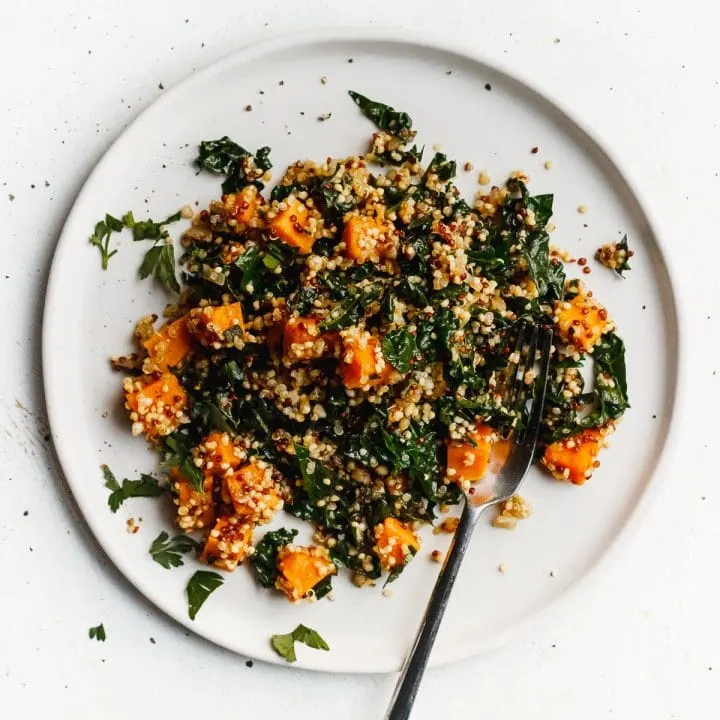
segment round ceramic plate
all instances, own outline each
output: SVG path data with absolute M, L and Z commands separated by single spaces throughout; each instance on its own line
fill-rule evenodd
M 592 258 L 595 248 L 627 232 L 634 254 L 630 276 L 624 282 L 596 264 L 585 280 L 609 310 L 626 342 L 631 406 L 592 480 L 581 488 L 556 482 L 534 468 L 522 490 L 535 512 L 513 532 L 491 528 L 489 515 L 478 529 L 452 597 L 432 658 L 434 664 L 459 659 L 497 645 L 563 594 L 594 566 L 636 518 L 636 511 L 648 494 L 667 435 L 674 404 L 678 362 L 678 327 L 673 291 L 657 238 L 631 187 L 598 144 L 574 121 L 527 85 L 487 62 L 452 48 L 395 32 L 333 31 L 282 39 L 244 50 L 171 89 L 127 129 L 98 165 L 81 192 L 59 240 L 47 294 L 44 333 L 44 377 L 53 438 L 69 484 L 90 527 L 111 559 L 135 586 L 164 611 L 202 636 L 242 654 L 269 661 L 278 660 L 269 646 L 270 635 L 289 631 L 301 622 L 318 630 L 332 648 L 329 653 L 299 647 L 297 666 L 336 671 L 379 672 L 397 669 L 410 643 L 439 567 L 428 559 L 432 549 L 447 547 L 448 537 L 425 533 L 422 549 L 386 598 L 380 588 L 357 590 L 344 575 L 335 582 L 334 601 L 294 605 L 256 585 L 246 567 L 238 568 L 208 600 L 194 621 L 189 620 L 184 586 L 199 564 L 188 558 L 184 567 L 167 571 L 151 559 L 147 547 L 162 529 L 172 530 L 169 504 L 154 499 L 131 499 L 115 515 L 109 511 L 99 465 L 106 462 L 120 478 L 157 470 L 156 457 L 141 440 L 132 438 L 121 398 L 121 377 L 111 371 L 108 356 L 130 351 L 133 326 L 143 314 L 161 311 L 168 299 L 151 281 L 138 280 L 138 266 L 146 247 L 124 235 L 111 239 L 119 249 L 105 273 L 87 237 L 106 211 L 118 217 L 131 208 L 137 217 L 163 218 L 188 203 L 201 209 L 220 193 L 218 177 L 197 173 L 192 165 L 198 142 L 227 134 L 250 149 L 270 144 L 276 176 L 294 159 L 344 156 L 365 150 L 373 128 L 347 96 L 350 88 L 410 113 L 426 149 L 439 145 L 460 167 L 470 161 L 476 170 L 459 173 L 459 185 L 471 199 L 480 168 L 500 183 L 516 168 L 529 173 L 531 193 L 555 193 L 554 242 L 578 257 Z M 138 534 L 127 533 L 128 517 L 142 518 Z M 301 525 L 282 513 L 272 525 Z

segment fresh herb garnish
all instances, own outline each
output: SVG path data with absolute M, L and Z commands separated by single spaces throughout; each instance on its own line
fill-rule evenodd
M 186 587 L 188 599 L 188 613 L 191 620 L 194 620 L 197 614 L 211 593 L 212 593 L 222 585 L 224 581 L 223 577 L 218 573 L 210 571 L 196 571 L 190 579 Z
M 89 628 L 88 635 L 90 639 L 94 639 L 98 641 L 104 642 L 106 639 L 106 632 L 103 624 L 101 623 L 100 625 L 93 627 Z
M 171 538 L 167 532 L 163 531 L 155 538 L 150 547 L 149 552 L 153 560 L 167 569 L 174 567 L 179 567 L 184 564 L 182 555 L 191 551 L 199 549 L 199 545 L 194 539 L 182 533 Z
M 255 547 L 255 551 L 250 559 L 252 567 L 259 582 L 265 587 L 270 587 L 274 585 L 278 575 L 277 562 L 277 553 L 280 548 L 291 543 L 297 535 L 299 531 L 282 528 L 278 530 L 267 532 L 260 542 Z
M 163 494 L 165 490 L 160 486 L 155 478 L 146 474 L 141 474 L 140 479 L 136 480 L 123 479 L 122 484 L 118 482 L 115 476 L 107 465 L 103 465 L 102 470 L 105 481 L 105 487 L 111 491 L 108 500 L 108 504 L 112 512 L 116 513 L 117 511 L 127 499 L 137 497 L 155 497 Z
M 90 236 L 89 241 L 91 244 L 99 249 L 101 256 L 101 265 L 103 270 L 107 270 L 109 260 L 117 253 L 117 249 L 110 251 L 109 246 L 110 238 L 113 232 L 120 232 L 123 228 L 123 222 L 108 214 L 106 214 L 104 221 L 99 221 L 96 225 L 92 235 Z
M 288 662 L 291 663 L 297 660 L 295 649 L 295 643 L 298 642 L 302 643 L 313 649 L 319 649 L 327 651 L 330 649 L 328 645 L 318 632 L 301 624 L 299 624 L 292 632 L 287 634 L 273 635 L 271 638 L 271 645 L 274 651 Z
M 168 470 L 177 468 L 182 475 L 196 492 L 204 493 L 204 477 L 202 471 L 195 465 L 191 450 L 186 440 L 180 433 L 177 432 L 165 437 L 165 457 L 162 464 L 163 469 Z

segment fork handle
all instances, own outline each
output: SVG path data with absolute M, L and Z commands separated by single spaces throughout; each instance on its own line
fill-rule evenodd
M 407 720 L 410 715 L 418 689 L 446 607 L 462 561 L 478 520 L 484 508 L 470 506 L 466 500 L 459 524 L 429 600 L 424 616 L 420 624 L 413 646 L 403 665 L 385 720 Z

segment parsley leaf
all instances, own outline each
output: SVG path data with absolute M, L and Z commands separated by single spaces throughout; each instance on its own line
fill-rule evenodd
M 109 251 L 109 240 L 113 232 L 120 232 L 123 228 L 123 222 L 108 214 L 106 214 L 104 221 L 99 221 L 96 225 L 93 233 L 88 240 L 92 245 L 98 248 L 100 252 L 102 269 L 107 270 L 109 260 L 117 253 L 117 249 Z
M 167 218 L 163 221 L 156 223 L 151 219 L 135 221 L 132 212 L 128 212 L 123 218 L 123 221 L 128 228 L 132 230 L 133 241 L 150 240 L 158 240 L 168 238 L 168 233 L 164 226 L 179 221 L 182 213 L 178 211 Z
M 295 662 L 297 659 L 295 651 L 295 642 L 299 642 L 304 644 L 313 649 L 319 649 L 327 651 L 330 649 L 328 645 L 318 632 L 301 624 L 299 624 L 291 633 L 275 635 L 271 636 L 271 645 L 274 651 L 288 662 Z
M 258 579 L 263 587 L 273 587 L 278 574 L 276 562 L 278 549 L 291 543 L 299 531 L 282 528 L 278 530 L 267 532 L 260 542 L 255 546 L 255 551 L 251 557 L 251 564 Z
M 377 128 L 398 136 L 409 135 L 412 129 L 412 120 L 407 113 L 397 111 L 393 108 L 380 102 L 374 101 L 350 89 L 348 93 L 364 115 L 374 123 Z
M 415 339 L 406 328 L 398 328 L 387 333 L 382 340 L 382 351 L 385 358 L 395 369 L 402 373 L 407 373 L 410 369 L 412 360 L 417 350 Z
M 204 477 L 202 471 L 195 465 L 190 447 L 186 442 L 184 436 L 176 432 L 165 437 L 165 446 L 166 454 L 161 466 L 165 471 L 176 467 L 186 480 L 188 480 L 194 490 L 201 493 L 204 493 Z
M 107 465 L 103 465 L 102 470 L 105 480 L 105 487 L 111 491 L 108 500 L 108 505 L 114 514 L 127 499 L 135 497 L 155 497 L 163 494 L 164 490 L 153 476 L 142 474 L 139 480 L 132 480 L 124 479 L 121 485 Z
M 171 540 L 167 532 L 163 531 L 155 538 L 150 547 L 149 552 L 153 560 L 167 569 L 174 567 L 179 567 L 183 565 L 182 554 L 198 549 L 199 545 L 194 539 L 187 535 L 183 534 L 176 535 Z
M 106 634 L 103 623 L 99 625 L 94 627 L 89 628 L 88 635 L 90 639 L 95 639 L 98 641 L 104 642 L 106 639 Z
M 174 246 L 167 244 L 157 245 L 146 252 L 142 263 L 139 270 L 140 278 L 144 279 L 151 275 L 155 277 L 161 285 L 174 292 L 180 292 L 180 287 L 175 272 L 175 259 Z
M 211 593 L 221 586 L 224 581 L 223 577 L 218 573 L 209 571 L 196 571 L 190 579 L 187 585 L 186 590 L 188 598 L 188 611 L 190 619 L 194 620 L 200 609 Z

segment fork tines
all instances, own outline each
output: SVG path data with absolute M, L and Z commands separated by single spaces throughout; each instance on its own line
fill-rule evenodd
M 506 407 L 514 416 L 512 423 L 513 427 L 517 427 L 518 421 L 523 415 L 529 401 L 528 420 L 524 428 L 519 429 L 524 442 L 530 437 L 534 443 L 542 416 L 552 343 L 552 329 L 523 323 L 519 328 L 514 350 L 510 358 L 510 368 L 506 396 L 507 400 Z M 535 370 L 539 355 L 539 368 Z

